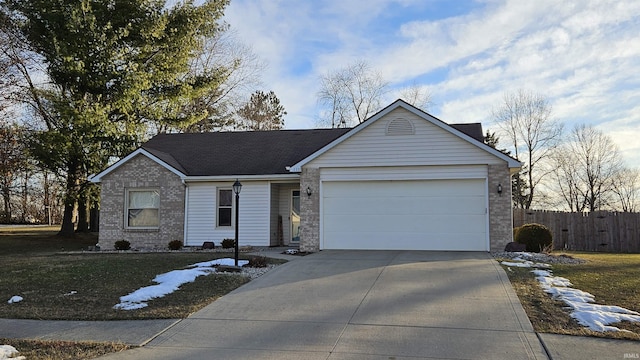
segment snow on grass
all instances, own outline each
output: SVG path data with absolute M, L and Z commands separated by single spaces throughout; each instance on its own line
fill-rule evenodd
M 520 261 L 518 262 L 514 262 L 502 261 L 501 264 L 504 265 L 512 267 L 525 267 L 529 268 L 533 267 L 538 268 L 548 268 L 552 267 L 548 264 L 544 263 L 535 263 L 531 261 L 525 260 L 518 258 L 512 260 Z
M 554 298 L 563 301 L 571 311 L 570 316 L 576 320 L 580 325 L 587 327 L 592 330 L 600 332 L 609 331 L 626 331 L 610 325 L 621 321 L 640 322 L 640 313 L 620 307 L 595 304 L 595 297 L 591 294 L 578 289 L 573 288 L 571 282 L 566 278 L 554 276 L 551 270 L 535 269 L 530 271 L 535 274 L 538 281 L 545 292 L 550 294 Z M 501 264 L 511 267 L 550 268 L 550 264 L 539 263 L 535 263 L 529 260 L 533 257 L 527 253 L 518 253 L 518 257 L 512 258 L 513 262 L 506 261 L 502 261 Z
M 0 345 L 0 360 L 4 360 L 8 359 L 13 360 L 24 360 L 27 359 L 23 356 L 17 356 L 19 352 L 12 346 L 8 345 Z
M 640 313 L 617 306 L 613 306 L 594 304 L 595 298 L 592 294 L 571 287 L 571 283 L 567 278 L 553 276 L 551 270 L 532 270 L 544 291 L 552 295 L 553 297 L 562 301 L 571 309 L 570 316 L 576 320 L 580 325 L 587 327 L 592 330 L 600 332 L 609 331 L 626 331 L 610 325 L 621 321 L 640 322 Z
M 15 295 L 17 296 L 13 296 L 8 300 L 8 304 L 18 303 L 19 302 L 23 301 L 23 297 L 19 296 Z
M 173 292 L 178 290 L 180 286 L 186 283 L 193 282 L 198 276 L 205 276 L 210 274 L 216 272 L 214 265 L 225 265 L 230 266 L 235 264 L 235 259 L 225 258 L 193 264 L 182 270 L 175 270 L 162 274 L 156 276 L 152 281 L 158 284 L 144 287 L 137 290 L 127 295 L 120 297 L 120 303 L 115 305 L 113 309 L 130 310 L 139 309 L 148 306 L 147 302 L 153 299 L 163 297 Z M 243 266 L 249 262 L 246 260 L 239 260 L 238 265 Z

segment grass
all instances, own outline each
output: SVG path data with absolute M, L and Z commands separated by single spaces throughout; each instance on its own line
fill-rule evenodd
M 57 229 L 52 227 L 0 228 L 0 263 L 2 267 L 0 274 L 0 318 L 80 320 L 101 320 L 183 318 L 207 305 L 219 297 L 246 283 L 248 279 L 240 275 L 216 274 L 198 277 L 194 282 L 183 285 L 180 290 L 161 298 L 150 301 L 147 308 L 127 311 L 112 309 L 121 297 L 141 287 L 153 284 L 152 280 L 156 275 L 187 266 L 191 264 L 223 257 L 229 257 L 229 253 L 196 252 L 118 253 L 80 252 L 97 243 L 96 234 L 79 234 L 74 238 L 64 238 L 56 236 Z M 96 357 L 106 353 L 126 349 L 126 345 L 120 344 L 0 339 L 0 343 L 14 346 L 29 359 L 79 359 Z M 7 300 L 15 295 L 20 295 L 25 299 L 20 303 L 8 304 Z M 285 261 L 268 258 L 269 263 L 280 263 Z
M 0 338 L 0 344 L 11 345 L 19 351 L 19 355 L 23 356 L 27 359 L 52 360 L 70 360 L 93 359 L 110 353 L 127 350 L 132 347 L 124 344 L 113 343 L 79 342 L 59 341 L 20 339 L 8 339 Z
M 584 264 L 570 265 L 553 265 L 553 275 L 568 278 L 572 282 L 573 287 L 593 294 L 597 303 L 601 304 L 621 306 L 640 313 L 640 254 L 579 253 L 566 253 L 569 255 L 586 260 Z M 583 327 L 570 317 L 564 303 L 552 299 L 550 295 L 544 293 L 528 268 L 510 268 L 506 271 L 517 294 L 536 332 L 600 337 L 633 340 L 640 340 L 640 323 L 623 322 L 612 325 L 631 332 L 595 332 Z

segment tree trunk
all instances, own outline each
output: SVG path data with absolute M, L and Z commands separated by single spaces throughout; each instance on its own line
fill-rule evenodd
M 89 211 L 88 200 L 86 195 L 86 191 L 82 191 L 79 197 L 78 202 L 78 222 L 76 232 L 89 232 L 89 217 L 88 213 Z
M 69 161 L 64 200 L 64 211 L 62 223 L 60 231 L 58 232 L 58 236 L 73 237 L 75 233 L 74 224 L 73 220 L 75 207 L 76 206 L 80 190 L 79 181 L 79 165 L 75 158 Z
M 11 219 L 12 215 L 11 212 L 10 193 L 9 188 L 5 188 L 2 192 L 3 199 L 4 205 L 4 210 L 2 218 L 0 220 L 9 224 L 11 223 Z
M 30 212 L 28 208 L 28 183 L 30 175 L 30 173 L 28 169 L 26 169 L 24 174 L 23 185 L 22 183 L 21 204 L 22 208 L 21 217 L 21 223 L 27 223 L 27 216 Z
M 67 203 L 67 199 L 65 199 L 63 218 L 61 228 L 58 234 L 59 236 L 70 237 L 74 237 L 75 233 L 73 221 L 73 216 L 75 205 L 75 203 Z M 64 196 L 66 198 L 69 196 Z
M 90 231 L 93 232 L 99 232 L 99 205 L 97 201 L 92 201 L 89 213 L 90 217 L 89 223 L 90 225 Z

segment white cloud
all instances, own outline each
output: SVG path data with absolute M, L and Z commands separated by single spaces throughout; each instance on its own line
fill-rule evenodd
M 553 106 L 555 116 L 569 126 L 581 122 L 599 126 L 616 141 L 631 164 L 640 165 L 640 153 L 634 140 L 640 137 L 640 115 L 637 108 L 640 98 L 640 42 L 636 39 L 640 30 L 640 2 L 633 0 L 562 2 L 551 0 L 524 1 L 518 0 L 492 0 L 473 3 L 469 10 L 438 18 L 432 9 L 439 1 L 381 0 L 325 0 L 314 2 L 284 1 L 233 0 L 227 12 L 227 20 L 270 66 L 263 76 L 266 87 L 275 91 L 287 109 L 286 123 L 289 128 L 313 127 L 318 110 L 316 102 L 317 80 L 321 73 L 344 66 L 359 58 L 364 58 L 397 86 L 419 79 L 429 79 L 423 85 L 431 89 L 435 104 L 430 112 L 447 122 L 483 122 L 486 127 L 491 125 L 489 117 L 491 108 L 499 105 L 504 93 L 523 88 L 545 94 Z M 404 10 L 406 20 L 400 22 Z

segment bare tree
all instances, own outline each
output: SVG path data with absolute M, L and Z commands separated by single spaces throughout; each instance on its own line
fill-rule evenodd
M 359 61 L 349 66 L 320 76 L 321 85 L 318 94 L 318 102 L 325 107 L 323 121 L 333 127 L 345 127 L 364 122 L 370 116 L 380 109 L 382 100 L 388 89 L 389 83 L 385 80 L 364 61 Z
M 619 177 L 623 169 L 621 154 L 611 139 L 601 131 L 591 126 L 583 125 L 577 125 L 572 131 L 567 142 L 563 145 L 555 159 L 555 172 L 558 185 L 562 190 L 563 197 L 572 211 L 596 211 L 613 205 L 615 192 L 615 182 Z
M 430 107 L 433 103 L 431 93 L 424 87 L 422 87 L 415 82 L 413 82 L 409 87 L 403 88 L 400 92 L 400 98 L 406 102 L 426 112 L 428 111 Z
M 199 56 L 195 57 L 191 63 L 191 72 L 196 75 L 214 68 L 224 69 L 224 73 L 220 74 L 222 80 L 216 91 L 203 94 L 184 110 L 188 112 L 205 112 L 209 115 L 201 121 L 179 129 L 156 129 L 155 132 L 165 132 L 169 130 L 175 130 L 183 132 L 201 132 L 230 130 L 238 127 L 236 113 L 241 106 L 246 103 L 250 93 L 256 88 L 262 85 L 261 75 L 267 64 L 259 59 L 251 47 L 239 41 L 235 31 L 227 29 L 226 30 L 207 40 Z
M 6 222 L 11 222 L 13 213 L 11 200 L 16 186 L 16 181 L 20 176 L 23 166 L 26 162 L 26 154 L 25 149 L 21 140 L 21 129 L 14 125 L 3 124 L 0 128 L 0 191 L 3 201 L 3 207 L 2 220 Z
M 515 158 L 519 160 L 524 156 L 526 169 L 526 187 L 516 183 L 516 188 L 529 190 L 527 194 L 519 194 L 523 201 L 517 205 L 523 208 L 530 208 L 536 196 L 536 187 L 549 172 L 542 169 L 543 162 L 548 159 L 559 144 L 562 131 L 562 125 L 551 117 L 552 109 L 545 96 L 524 90 L 520 90 L 514 93 L 506 94 L 500 107 L 492 111 L 492 115 L 506 138 L 510 141 Z M 520 182 L 520 176 L 515 180 Z
M 612 184 L 613 188 L 612 190 L 615 194 L 617 198 L 617 208 L 625 212 L 635 212 L 639 210 L 640 194 L 640 169 L 623 168 L 613 180 Z

